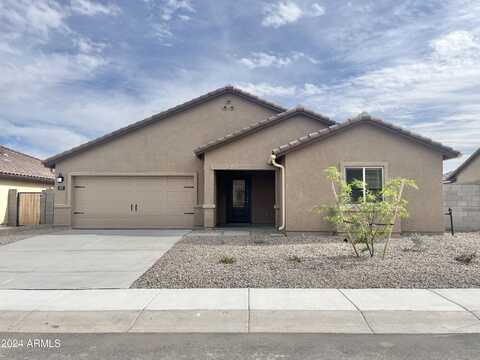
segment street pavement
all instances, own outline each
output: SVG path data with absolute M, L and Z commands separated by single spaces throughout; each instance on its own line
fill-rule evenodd
M 0 359 L 16 360 L 111 359 L 119 360 L 168 359 L 177 359 L 214 360 L 218 359 L 241 360 L 286 360 L 290 359 L 301 360 L 313 359 L 346 360 L 478 360 L 480 352 L 480 335 L 331 335 L 309 334 L 0 334 L 0 342 L 7 339 L 23 342 L 23 346 L 9 349 L 0 347 Z

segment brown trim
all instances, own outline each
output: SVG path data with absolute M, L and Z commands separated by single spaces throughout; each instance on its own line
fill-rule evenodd
M 294 140 L 271 151 L 278 156 L 282 156 L 292 151 L 297 150 L 312 143 L 316 142 L 335 135 L 352 127 L 362 124 L 369 124 L 416 142 L 428 147 L 443 154 L 443 159 L 447 159 L 456 158 L 462 154 L 450 147 L 441 144 L 430 139 L 403 129 L 395 125 L 386 122 L 380 119 L 373 118 L 367 114 L 361 114 L 355 118 L 347 120 L 343 123 L 332 126 L 326 129 L 320 130 Z
M 200 156 L 206 152 L 207 152 L 232 142 L 273 125 L 281 121 L 288 119 L 297 115 L 302 115 L 318 121 L 329 127 L 338 123 L 318 113 L 305 109 L 301 107 L 297 107 L 252 124 L 246 127 L 220 138 L 218 138 L 206 144 L 195 149 L 194 152 L 197 156 Z
M 287 111 L 284 107 L 262 99 L 254 95 L 239 89 L 232 86 L 225 86 L 179 105 L 119 129 L 90 141 L 66 151 L 46 159 L 42 162 L 49 167 L 54 167 L 55 163 L 59 161 L 97 145 L 105 143 L 123 135 L 144 127 L 171 116 L 178 113 L 188 110 L 195 106 L 206 102 L 214 98 L 227 94 L 235 95 L 264 107 L 279 112 Z
M 480 155 L 480 148 L 473 153 L 468 158 L 446 177 L 446 181 L 452 181 L 450 182 L 456 181 L 456 177 L 472 162 Z

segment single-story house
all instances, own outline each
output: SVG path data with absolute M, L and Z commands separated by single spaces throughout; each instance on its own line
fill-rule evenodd
M 31 156 L 0 145 L 0 224 L 4 225 L 8 223 L 8 190 L 15 189 L 19 192 L 39 192 L 54 185 L 54 175 L 51 169 L 45 166 L 40 159 Z
M 453 171 L 447 175 L 445 180 L 450 183 L 463 184 L 480 184 L 480 147 L 457 168 Z
M 316 206 L 334 201 L 330 186 L 325 178 L 324 169 L 334 164 L 349 177 L 366 178 L 371 186 L 381 187 L 386 178 L 405 177 L 415 179 L 421 191 L 407 193 L 411 217 L 401 222 L 401 231 L 444 232 L 442 204 L 442 160 L 458 157 L 459 153 L 451 148 L 364 114 L 340 124 L 327 117 L 302 107 L 287 109 L 231 86 L 227 86 L 125 127 L 45 160 L 46 165 L 55 169 L 58 182 L 55 197 L 55 223 L 80 228 L 189 228 L 197 226 L 210 228 L 232 224 L 275 225 L 287 231 L 331 231 L 331 226 L 311 210 Z

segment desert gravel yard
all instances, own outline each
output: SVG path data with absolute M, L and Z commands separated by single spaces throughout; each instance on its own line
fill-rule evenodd
M 373 258 L 364 255 L 360 259 L 353 256 L 351 246 L 338 237 L 299 235 L 285 237 L 278 234 L 274 236 L 267 232 L 226 231 L 214 232 L 195 231 L 185 237 L 173 247 L 133 284 L 133 288 L 200 288 L 204 287 L 219 288 L 235 287 L 350 288 L 443 288 L 480 287 L 480 233 L 459 233 L 453 237 L 449 234 L 430 236 L 393 238 L 391 243 L 390 250 L 385 260 L 379 255 Z M 463 255 L 471 260 L 468 264 L 454 259 Z M 378 244 L 377 250 L 380 254 L 383 244 Z

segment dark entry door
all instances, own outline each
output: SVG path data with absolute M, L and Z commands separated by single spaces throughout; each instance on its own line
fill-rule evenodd
M 233 176 L 229 179 L 227 191 L 228 191 L 227 214 L 227 222 L 232 223 L 247 223 L 251 222 L 251 182 L 249 177 L 244 175 L 240 175 L 238 176 Z

